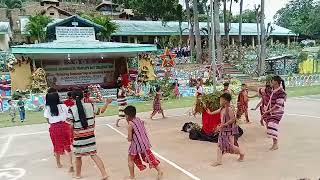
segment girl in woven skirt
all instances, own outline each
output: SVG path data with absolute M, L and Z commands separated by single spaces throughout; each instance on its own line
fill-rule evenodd
M 76 173 L 75 178 L 80 179 L 81 177 L 82 157 L 86 156 L 90 156 L 91 158 L 99 169 L 102 176 L 102 180 L 107 180 L 108 176 L 103 163 L 101 159 L 97 154 L 95 134 L 95 116 L 99 114 L 104 112 L 112 101 L 112 99 L 106 100 L 104 105 L 101 109 L 96 107 L 93 103 L 84 102 L 84 93 L 80 90 L 75 90 L 72 94 L 76 104 L 70 108 L 69 113 L 69 118 L 73 123 L 74 138 L 73 145 L 73 150 L 76 157 L 76 162 L 75 160 L 76 168 Z
M 267 126 L 267 134 L 273 141 L 272 148 L 271 146 L 270 150 L 276 150 L 279 148 L 278 144 L 279 128 L 279 124 L 284 114 L 284 108 L 287 95 L 285 91 L 285 87 L 284 80 L 279 76 L 274 76 L 272 79 L 271 85 L 273 90 L 272 91 L 270 95 L 269 101 L 265 109 L 266 109 L 263 115 L 262 114 L 263 118 L 266 118 Z
M 72 160 L 71 147 L 71 132 L 70 125 L 65 121 L 67 121 L 68 113 L 68 107 L 61 102 L 59 96 L 57 92 L 52 92 L 54 93 L 48 93 L 46 96 L 46 105 L 44 111 L 44 116 L 47 120 L 50 125 L 49 132 L 50 132 L 50 136 L 53 146 L 53 150 L 55 155 L 57 167 L 60 168 L 62 167 L 60 156 L 64 154 L 65 153 L 67 153 L 70 167 L 69 171 L 72 172 L 74 171 Z
M 260 123 L 263 127 L 267 122 L 267 119 L 263 115 L 267 109 L 267 105 L 269 101 L 270 97 L 270 96 L 272 92 L 271 82 L 266 82 L 266 86 L 264 88 L 260 88 L 258 91 L 258 96 L 262 97 L 261 98 L 260 101 L 256 106 L 256 107 L 251 110 L 257 110 L 259 107 L 260 111 L 261 119 L 260 118 Z
M 128 164 L 130 175 L 127 179 L 128 180 L 134 180 L 135 178 L 134 167 L 135 164 L 139 169 L 141 172 L 147 168 L 142 162 L 142 160 L 149 165 L 149 168 L 154 168 L 157 170 L 158 174 L 157 178 L 158 180 L 162 179 L 163 175 L 163 173 L 159 165 L 160 161 L 154 156 L 151 150 L 151 146 L 144 123 L 140 118 L 136 117 L 136 108 L 133 106 L 128 106 L 124 110 L 128 124 L 128 138 L 127 138 L 130 143 L 128 154 Z
M 127 95 L 127 91 L 124 85 L 125 84 L 119 83 L 121 84 L 119 88 L 117 90 L 117 99 L 119 112 L 118 113 L 118 118 L 116 122 L 116 126 L 119 127 L 119 124 L 120 120 L 125 120 L 125 117 L 124 110 L 127 105 L 127 98 L 126 100 Z
M 153 103 L 153 111 L 150 118 L 153 119 L 153 117 L 156 115 L 154 114 L 161 113 L 163 118 L 165 118 L 164 112 L 161 106 L 161 94 L 162 94 L 160 90 L 160 89 L 159 85 L 157 88 L 156 86 L 156 93 Z
M 238 133 L 238 127 L 236 124 L 236 118 L 232 109 L 230 105 L 232 99 L 230 94 L 229 93 L 225 93 L 220 96 L 220 104 L 221 108 L 216 111 L 212 112 L 209 110 L 206 111 L 210 114 L 221 114 L 221 123 L 216 129 L 216 131 L 219 131 L 218 145 L 217 152 L 217 161 L 211 165 L 213 166 L 217 166 L 222 165 L 222 158 L 223 154 L 227 153 L 234 154 L 238 154 L 239 156 L 239 161 L 243 161 L 244 159 L 244 154 L 242 150 L 237 146 L 234 144 L 238 144 L 236 141 L 235 137 Z

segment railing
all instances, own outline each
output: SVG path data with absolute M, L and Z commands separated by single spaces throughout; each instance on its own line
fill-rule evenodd
M 320 74 L 311 74 L 309 75 L 301 75 L 285 76 L 283 77 L 285 81 L 286 86 L 290 87 L 305 86 L 319 85 L 320 83 Z

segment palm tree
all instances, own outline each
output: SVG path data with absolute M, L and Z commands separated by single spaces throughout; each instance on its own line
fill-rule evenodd
M 217 53 L 216 54 L 218 68 L 220 68 L 219 78 L 221 78 L 222 72 L 223 71 L 222 66 L 222 49 L 221 38 L 220 29 L 219 12 L 219 0 L 214 0 L 214 26 L 215 36 Z
M 36 15 L 30 16 L 29 21 L 26 26 L 26 29 L 28 33 L 32 40 L 37 40 L 39 43 L 44 41 L 46 38 L 46 31 L 45 29 L 47 25 L 51 22 L 52 22 L 52 19 L 49 17 L 44 15 L 38 14 Z
M 180 30 L 179 36 L 180 46 L 182 42 L 182 30 L 183 14 L 183 8 L 181 4 L 178 4 L 176 7 L 175 15 L 177 20 L 178 20 L 179 24 L 179 32 Z
M 266 37 L 265 20 L 265 0 L 261 0 L 261 17 L 260 21 L 261 37 L 261 47 L 260 56 L 259 71 L 259 75 L 261 76 L 265 74 L 265 67 L 266 49 L 266 45 L 267 41 Z
M 11 28 L 13 28 L 13 24 L 12 11 L 14 9 L 18 9 L 22 8 L 22 1 L 20 0 L 4 0 L 3 4 L 7 11 L 7 17 L 9 20 L 9 21 Z
M 260 66 L 259 68 L 261 60 L 260 56 L 261 46 L 260 30 L 259 24 L 260 26 L 260 18 L 261 20 L 260 15 L 261 15 L 259 10 L 260 10 L 261 5 L 260 7 L 260 5 L 256 6 L 256 4 L 254 8 L 255 10 L 256 20 L 257 36 L 257 53 L 258 65 L 258 69 L 260 69 Z
M 201 60 L 202 56 L 201 39 L 200 33 L 199 20 L 198 14 L 199 16 L 198 9 L 198 2 L 197 0 L 193 0 L 193 6 L 194 22 L 194 26 L 196 42 L 196 51 L 197 55 L 196 56 L 196 60 L 198 63 L 202 63 L 202 58 Z
M 117 30 L 118 26 L 113 22 L 111 20 L 108 16 L 101 15 L 95 14 L 83 14 L 80 16 L 91 21 L 104 27 L 100 32 L 102 40 L 103 41 L 109 41 L 112 33 L 113 33 Z
M 242 23 L 243 19 L 242 21 L 243 7 L 243 0 L 240 0 L 240 7 L 239 22 L 239 45 L 241 48 L 242 44 Z
M 190 5 L 189 0 L 185 0 L 186 9 L 187 19 L 188 17 L 189 29 L 189 38 L 191 57 L 190 57 L 192 61 L 192 54 L 194 47 L 194 39 L 193 28 L 192 17 L 190 11 Z

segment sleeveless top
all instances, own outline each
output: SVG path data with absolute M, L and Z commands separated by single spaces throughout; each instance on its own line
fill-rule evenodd
M 145 128 L 144 123 L 140 118 L 137 117 L 131 121 L 132 123 L 133 132 L 132 139 L 129 149 L 129 154 L 132 155 L 136 155 L 142 153 L 144 153 L 151 148 L 151 145 L 148 137 L 147 132 Z

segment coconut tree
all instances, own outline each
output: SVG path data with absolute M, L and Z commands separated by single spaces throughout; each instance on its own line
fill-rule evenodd
M 219 77 L 220 79 L 223 71 L 222 64 L 222 49 L 221 38 L 220 29 L 219 12 L 219 0 L 214 0 L 214 29 L 215 33 L 216 47 L 216 53 L 217 63 L 219 71 Z
M 28 33 L 31 39 L 34 41 L 40 42 L 39 43 L 44 41 L 46 37 L 46 27 L 52 20 L 51 18 L 45 15 L 37 14 L 36 15 L 30 16 L 29 21 L 26 26 L 26 30 Z
M 267 41 L 266 36 L 265 19 L 265 0 L 261 0 L 261 17 L 260 21 L 261 37 L 261 49 L 260 54 L 259 71 L 259 75 L 261 76 L 265 74 L 265 67 L 266 49 L 266 45 Z
M 239 21 L 239 46 L 242 46 L 242 23 L 243 19 L 242 21 L 243 7 L 243 0 L 240 0 L 240 6 Z
M 190 9 L 190 4 L 189 0 L 185 0 L 186 11 L 187 19 L 188 17 L 189 31 L 189 43 L 190 47 L 191 57 L 192 59 L 192 53 L 194 49 L 194 38 L 193 27 L 193 23 L 191 14 Z
M 202 63 L 202 58 L 201 60 L 202 55 L 201 40 L 200 32 L 199 21 L 198 3 L 198 0 L 193 0 L 193 10 L 194 22 L 194 26 L 196 42 L 196 51 L 197 55 L 196 56 L 196 60 L 198 63 Z
M 111 20 L 108 16 L 106 16 L 98 14 L 83 14 L 80 16 L 91 21 L 102 26 L 103 26 L 103 28 L 100 32 L 102 42 L 103 41 L 109 41 L 112 33 L 113 33 L 117 30 L 118 26 L 113 22 Z
M 22 1 L 20 0 L 4 0 L 3 3 L 4 8 L 6 8 L 7 12 L 7 17 L 9 20 L 9 21 L 11 28 L 13 27 L 13 23 L 12 12 L 13 9 L 18 9 L 22 8 Z

